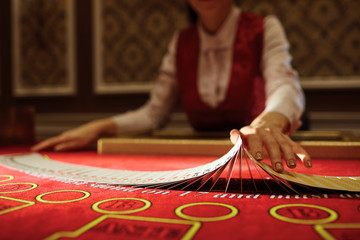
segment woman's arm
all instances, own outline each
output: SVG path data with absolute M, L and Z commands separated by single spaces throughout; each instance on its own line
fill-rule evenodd
M 175 34 L 169 46 L 168 53 L 164 56 L 159 75 L 156 81 L 149 100 L 143 106 L 136 110 L 127 112 L 110 118 L 101 119 L 90 122 L 73 129 L 68 130 L 57 136 L 50 138 L 39 143 L 32 147 L 33 152 L 51 148 L 57 151 L 63 151 L 82 148 L 97 140 L 101 136 L 131 135 L 143 133 L 156 129 L 165 124 L 172 109 L 175 104 L 178 97 L 176 82 L 174 58 L 175 58 L 174 50 L 177 39 L 177 35 Z
M 286 38 L 283 28 L 277 18 L 271 16 L 266 18 L 265 23 L 264 43 L 262 61 L 262 70 L 266 84 L 265 88 L 266 94 L 266 105 L 265 109 L 258 117 L 254 119 L 250 125 L 244 127 L 239 130 L 233 130 L 229 133 L 234 144 L 240 135 L 249 149 L 251 154 L 258 160 L 262 160 L 267 155 L 271 160 L 274 170 L 281 172 L 284 170 L 282 159 L 283 157 L 286 163 L 289 168 L 296 168 L 296 156 L 300 157 L 306 167 L 311 167 L 311 162 L 310 157 L 303 148 L 292 140 L 287 134 L 292 132 L 298 128 L 301 124 L 300 117 L 304 109 L 305 102 L 303 93 L 299 83 L 297 72 L 291 66 L 291 57 L 289 53 L 289 44 Z

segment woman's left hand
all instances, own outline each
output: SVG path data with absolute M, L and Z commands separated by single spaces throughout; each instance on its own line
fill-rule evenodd
M 297 156 L 298 156 L 306 167 L 310 168 L 312 165 L 309 154 L 300 145 L 295 142 L 287 135 L 282 131 L 287 127 L 288 123 L 287 119 L 279 113 L 271 112 L 260 115 L 248 126 L 243 127 L 239 130 L 233 129 L 230 133 L 230 140 L 235 144 L 240 135 L 254 158 L 259 161 L 263 160 L 265 155 L 269 155 L 273 169 L 278 172 L 282 172 L 284 169 L 282 158 L 284 158 L 286 165 L 290 168 L 295 168 Z

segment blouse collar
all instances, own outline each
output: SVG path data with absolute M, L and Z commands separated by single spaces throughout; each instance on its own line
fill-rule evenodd
M 199 32 L 201 51 L 205 51 L 213 49 L 213 50 L 220 49 L 230 49 L 233 45 L 235 38 L 236 30 L 239 16 L 241 12 L 240 8 L 233 6 L 229 14 L 220 28 L 215 34 L 210 34 L 207 32 L 205 30 L 199 22 L 197 23 Z

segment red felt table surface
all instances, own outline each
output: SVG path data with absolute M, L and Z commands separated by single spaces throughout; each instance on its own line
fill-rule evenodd
M 360 235 L 360 193 L 340 193 L 272 194 L 254 194 L 184 191 L 123 187 L 89 183 L 82 183 L 55 178 L 46 178 L 27 174 L 0 165 L 0 239 L 162 239 L 304 239 L 357 239 Z M 99 155 L 92 151 L 66 153 L 42 152 L 54 160 L 83 165 L 109 168 L 139 170 L 169 170 L 193 167 L 216 159 L 216 157 L 204 157 Z M 299 162 L 296 171 L 324 175 L 359 176 L 359 161 L 343 159 L 339 160 L 321 159 L 314 159 L 312 169 L 304 169 Z M 22 153 L 29 152 L 27 147 L 7 147 L 0 149 L 0 154 Z
M 190 168 L 205 164 L 213 161 L 220 157 L 198 156 L 175 156 L 153 155 L 125 155 L 107 154 L 103 155 L 99 154 L 95 151 L 84 151 L 62 152 L 44 151 L 40 153 L 49 157 L 53 160 L 80 165 L 115 169 L 141 171 L 157 171 L 176 170 Z M 306 168 L 299 159 L 297 162 L 297 167 L 294 169 L 290 169 L 285 166 L 285 170 L 295 171 L 300 173 L 330 176 L 360 176 L 360 159 L 312 159 L 313 168 Z M 27 153 L 29 152 L 29 148 L 24 146 L 14 146 L 12 147 L 0 148 L 0 154 Z M 248 165 L 245 158 L 241 161 L 246 171 Z M 249 165 L 252 171 L 256 172 L 254 165 L 249 159 Z M 239 172 L 234 170 L 233 177 L 239 177 Z M 240 160 L 238 159 L 236 163 L 238 165 L 234 168 L 239 169 Z M 270 164 L 270 159 L 264 159 L 266 163 Z M 245 170 L 244 174 L 247 174 Z

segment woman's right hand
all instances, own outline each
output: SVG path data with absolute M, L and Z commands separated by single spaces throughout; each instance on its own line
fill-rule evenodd
M 47 149 L 52 149 L 56 151 L 64 151 L 78 149 L 83 148 L 87 146 L 98 139 L 99 136 L 103 134 L 111 135 L 115 134 L 116 130 L 115 124 L 111 118 L 105 118 L 107 119 L 96 120 L 85 124 L 73 129 L 66 131 L 59 135 L 45 140 L 35 145 L 30 149 L 33 151 L 39 151 Z

